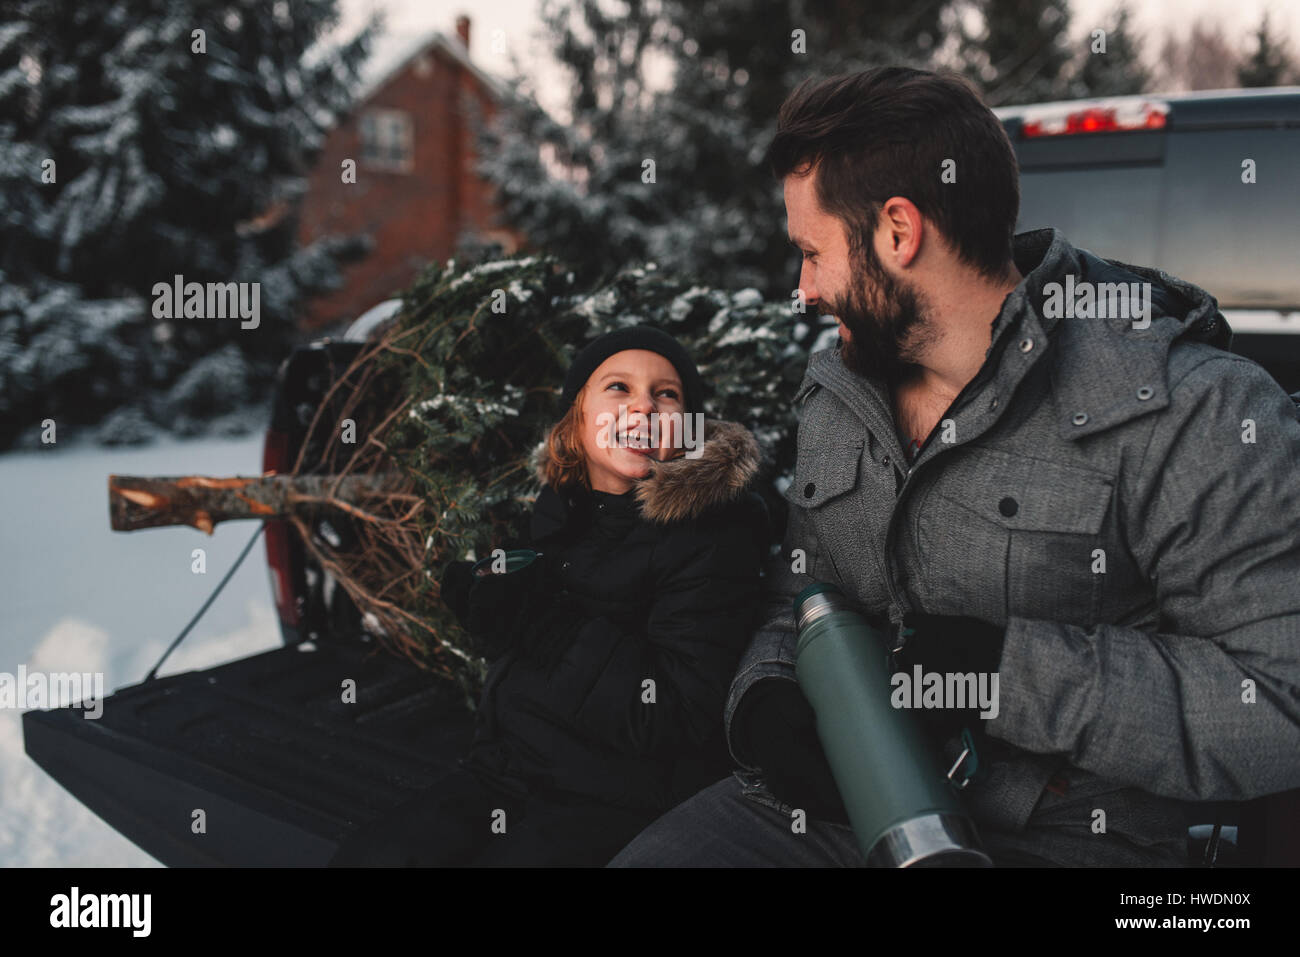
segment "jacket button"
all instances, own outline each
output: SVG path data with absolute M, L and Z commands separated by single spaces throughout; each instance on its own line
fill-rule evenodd
M 1148 386 L 1142 386 L 1137 391 L 1137 399 L 1144 401 L 1150 399 L 1154 394 L 1154 390 Z
M 1072 419 L 1073 424 L 1077 426 L 1081 426 L 1087 423 L 1089 418 L 1086 412 L 1076 412 Z
M 999 503 L 998 507 L 1001 514 L 1006 517 L 1012 517 L 1018 513 L 1018 503 L 1014 498 L 1008 497 L 1004 497 Z
M 803 493 L 805 498 L 812 498 L 815 493 L 815 483 L 809 482 L 804 488 Z
M 891 460 L 889 455 L 884 455 L 882 458 L 882 465 L 888 466 Z
M 1033 346 L 1033 340 L 1030 338 L 1025 338 L 1018 344 L 1021 351 L 1026 353 L 1032 350 Z
M 561 563 L 561 569 L 568 569 L 570 566 L 570 562 L 566 560 Z

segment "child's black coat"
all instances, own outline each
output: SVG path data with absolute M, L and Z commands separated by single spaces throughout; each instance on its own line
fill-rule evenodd
M 542 487 L 531 520 L 531 542 L 578 601 L 582 618 L 572 642 L 554 667 L 533 666 L 512 650 L 492 663 L 482 698 L 474 741 L 465 765 L 521 791 L 552 790 L 583 795 L 621 807 L 661 812 L 728 774 L 731 764 L 723 736 L 723 707 L 738 661 L 755 628 L 760 594 L 760 567 L 768 542 L 766 508 L 749 486 L 758 470 L 758 451 L 751 433 L 737 424 L 709 421 L 701 456 L 657 464 L 653 473 L 625 495 Z

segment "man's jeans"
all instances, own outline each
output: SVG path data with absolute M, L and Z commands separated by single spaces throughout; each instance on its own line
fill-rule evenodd
M 695 795 L 653 823 L 615 857 L 609 867 L 866 867 L 852 830 L 844 825 L 808 819 L 805 833 L 795 833 L 791 818 L 774 808 L 747 798 L 739 781 L 732 775 Z M 1062 860 L 1049 860 L 1030 853 L 1018 845 L 1027 840 L 1019 835 L 997 832 L 981 833 L 983 847 L 997 866 L 1185 866 L 1186 847 L 1125 848 L 1085 832 L 1062 840 Z

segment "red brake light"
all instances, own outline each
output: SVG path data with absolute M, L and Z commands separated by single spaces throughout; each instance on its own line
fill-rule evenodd
M 1168 111 L 1167 104 L 1151 101 L 1113 101 L 1109 103 L 1063 104 L 1053 108 L 1027 110 L 1022 121 L 1021 135 L 1027 138 L 1086 133 L 1161 129 L 1166 126 Z

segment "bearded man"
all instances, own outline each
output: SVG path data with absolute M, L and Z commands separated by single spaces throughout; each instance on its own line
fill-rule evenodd
M 840 343 L 813 355 L 794 400 L 801 411 L 783 552 L 768 573 L 770 608 L 735 677 L 726 710 L 729 746 L 741 769 L 668 813 L 623 850 L 613 865 L 864 865 L 794 673 L 796 637 L 790 599 L 812 581 L 832 581 L 897 643 L 900 669 L 999 675 L 997 716 L 953 708 L 918 712 L 948 768 L 963 752 L 963 728 L 971 733 L 981 766 L 962 794 L 984 848 L 996 865 L 1183 865 L 1190 812 L 1200 802 L 1240 801 L 1300 787 L 1300 432 L 1296 404 L 1257 364 L 1226 351 L 1230 332 L 1211 294 L 1161 271 L 1109 261 L 1073 245 L 1054 228 L 1014 235 L 1020 197 L 1015 155 L 1000 122 L 967 84 L 954 76 L 902 68 L 880 68 L 803 84 L 784 103 L 768 159 L 783 184 L 790 239 L 805 255 L 799 285 L 803 299 L 838 318 Z M 1126 315 L 1059 309 L 1062 289 L 1102 291 L 1138 290 Z M 807 813 L 807 830 L 791 826 L 796 809 Z

